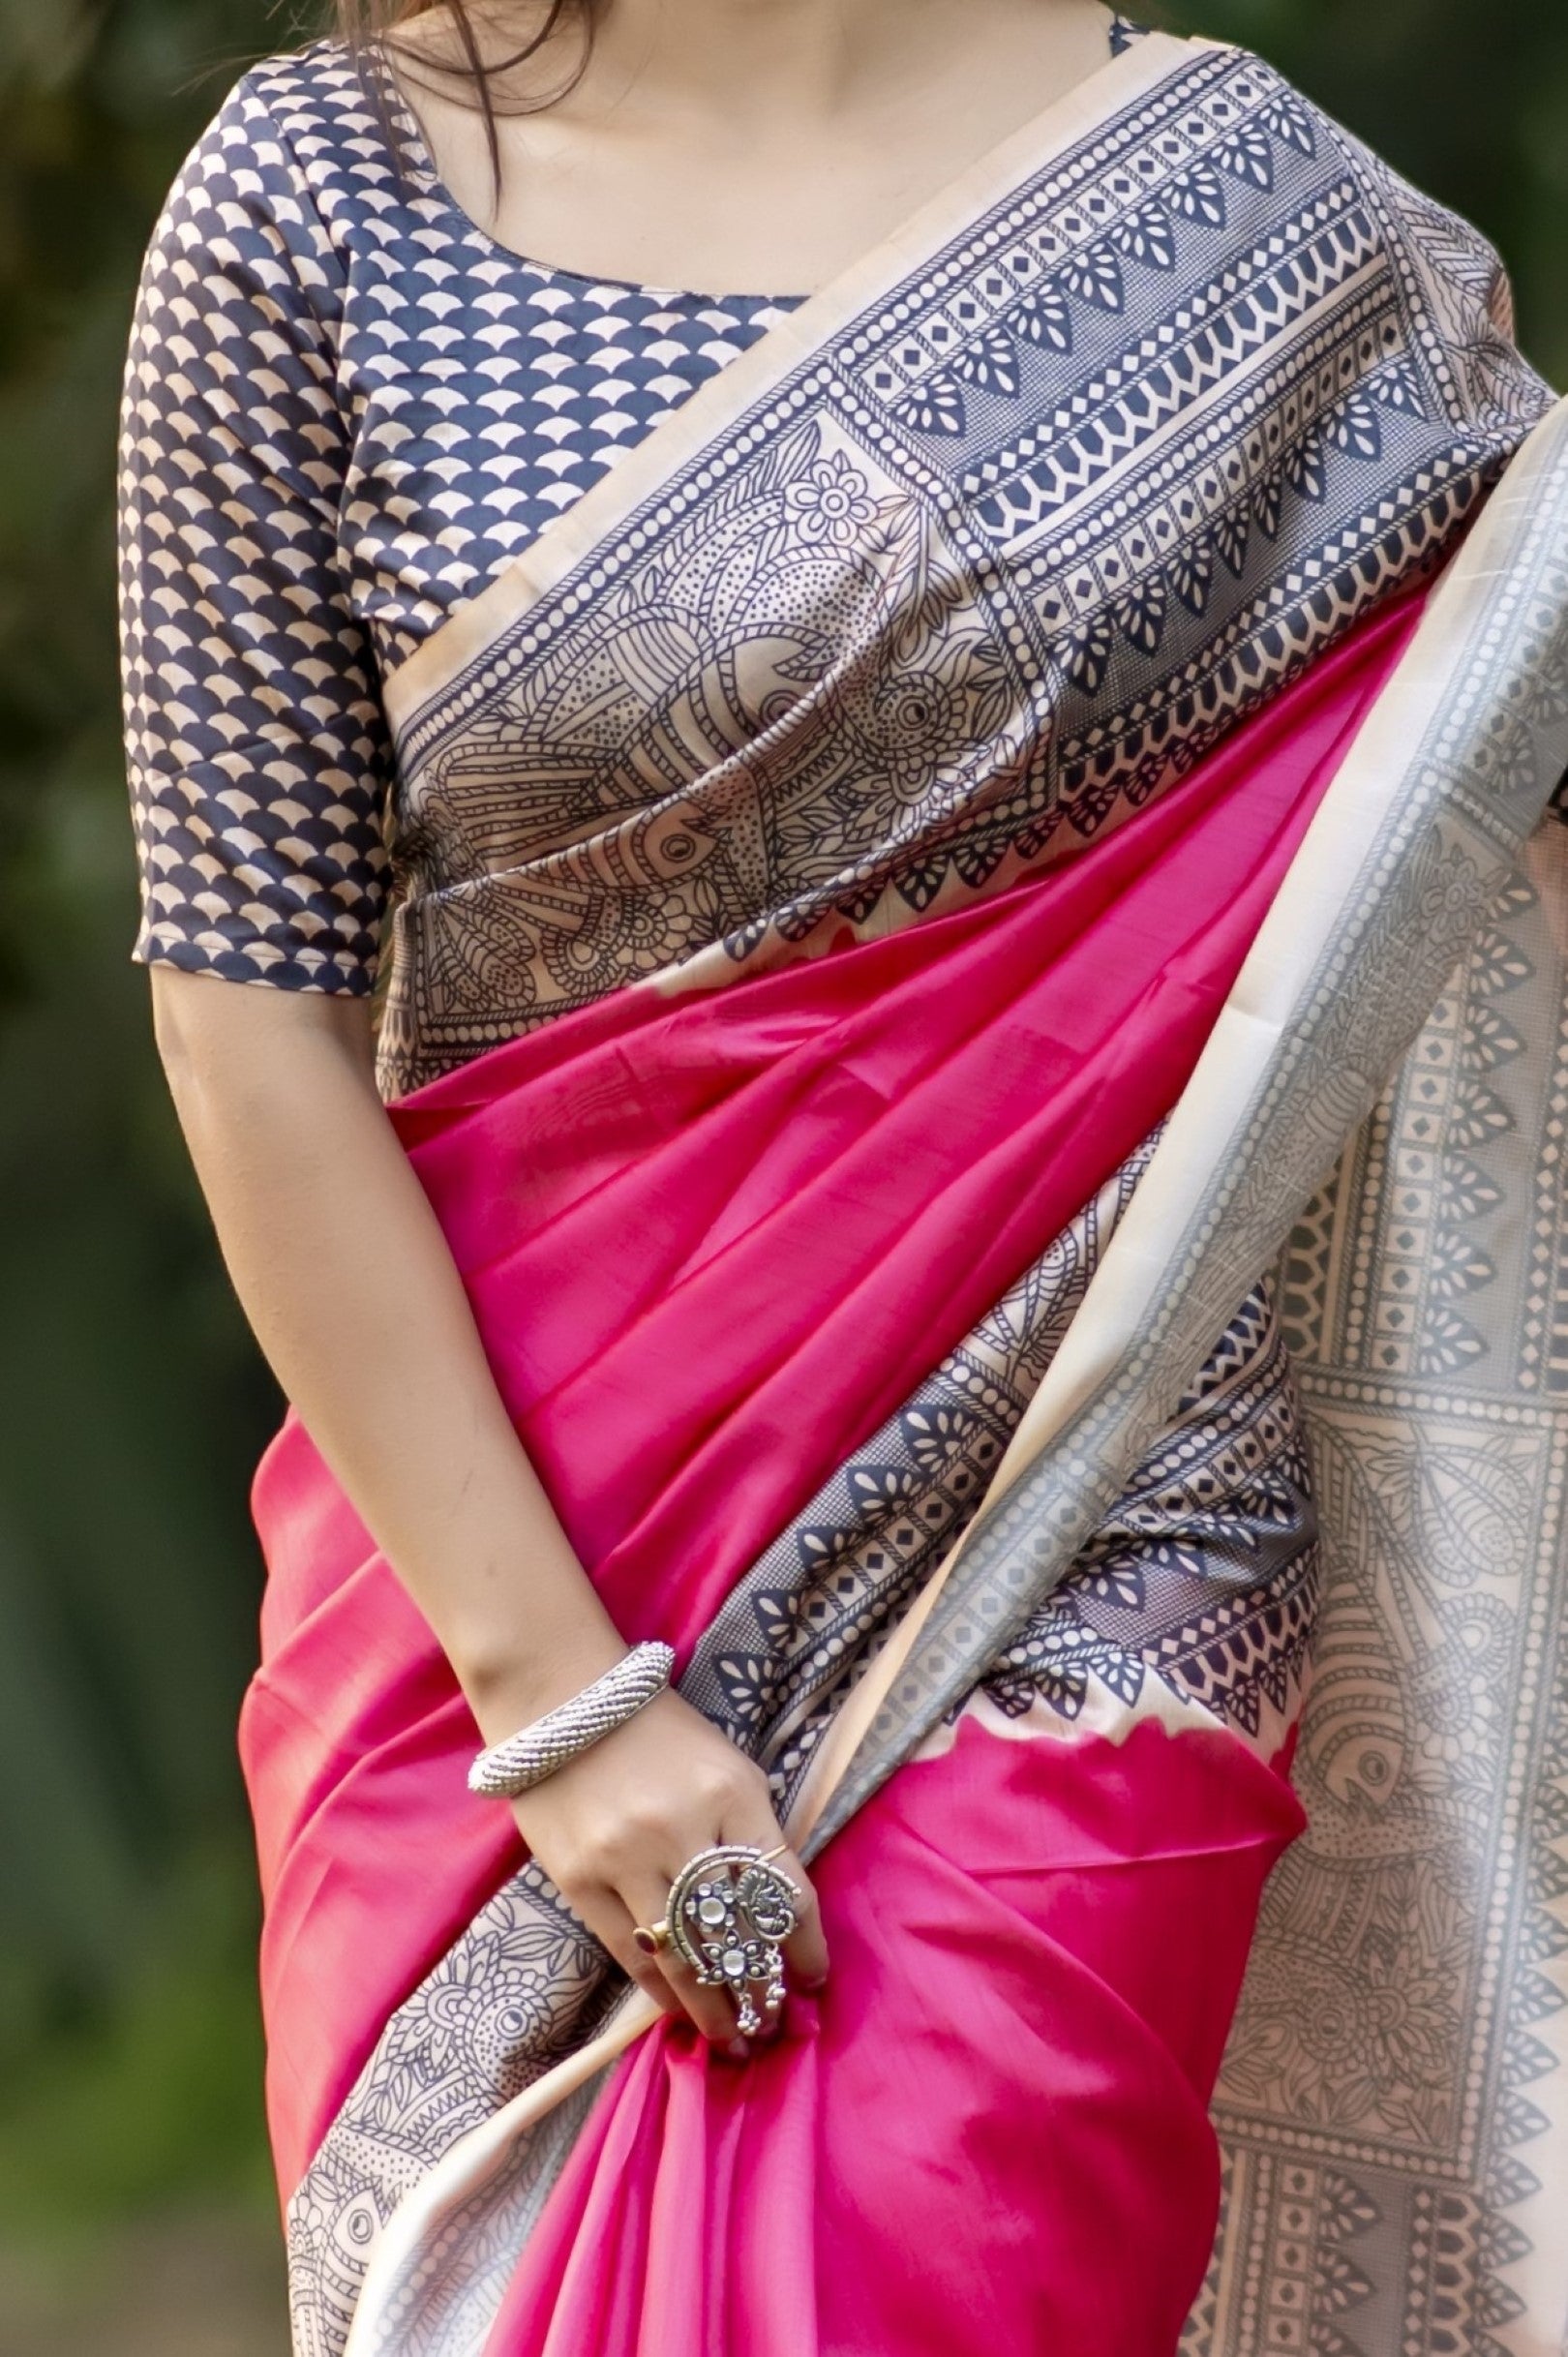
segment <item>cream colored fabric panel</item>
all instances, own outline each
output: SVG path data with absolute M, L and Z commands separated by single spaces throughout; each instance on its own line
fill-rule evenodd
M 1296 1767 L 1311 1828 L 1272 1882 L 1218 2101 L 1227 2162 L 1227 2208 L 1213 2272 L 1184 2344 L 1185 2357 L 1259 2357 L 1272 2350 L 1335 2351 L 1339 2357 L 1554 2357 L 1568 2333 L 1568 1235 L 1562 1175 L 1568 1103 L 1568 827 L 1547 820 L 1497 898 L 1492 920 L 1388 1091 L 1297 1229 L 1282 1265 L 1282 1307 L 1309 1414 L 1325 1540 L 1326 1606 Z

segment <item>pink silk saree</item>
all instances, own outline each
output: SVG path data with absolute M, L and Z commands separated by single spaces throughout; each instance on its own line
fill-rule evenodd
M 1377 167 L 1251 58 L 1156 36 L 1138 44 L 704 390 L 387 682 L 404 786 L 426 845 L 400 910 L 380 1052 L 394 1122 L 444 1225 L 515 1426 L 623 1633 L 674 1643 L 683 1690 L 761 1760 L 823 1891 L 835 1970 L 820 2002 L 792 1997 L 784 2038 L 739 2070 L 641 2009 L 463 1773 L 475 1732 L 435 1643 L 293 1419 L 256 1482 L 270 1590 L 243 1738 L 265 1883 L 269 2104 L 289 2226 L 299 2354 L 917 2356 L 1040 2347 L 1156 2357 L 1176 2347 L 1214 2245 L 1221 2168 L 1209 2112 L 1267 1874 L 1305 1823 L 1289 1780 L 1325 1574 L 1300 1404 L 1264 1271 L 1423 1020 L 1568 758 L 1560 523 L 1568 508 L 1564 421 L 1505 346 L 1494 288 L 1437 270 Z

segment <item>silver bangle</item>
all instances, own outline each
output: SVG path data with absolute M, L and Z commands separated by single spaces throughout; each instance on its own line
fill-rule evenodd
M 478 1754 L 467 1773 L 469 1791 L 491 1798 L 515 1798 L 539 1783 L 621 1726 L 668 1687 L 675 1662 L 674 1648 L 655 1640 L 634 1647 L 620 1661 L 576 1696 L 502 1742 Z

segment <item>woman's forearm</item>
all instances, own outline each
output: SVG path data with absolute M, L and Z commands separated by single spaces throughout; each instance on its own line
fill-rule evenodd
M 444 1236 L 375 1092 L 365 1002 L 239 987 L 161 968 L 153 976 L 159 1042 L 178 1110 L 235 1290 L 279 1381 L 378 1545 L 429 1620 L 490 1740 L 501 1737 L 593 1678 L 624 1649 L 551 1507 L 501 1404 Z
M 159 1040 L 180 1117 L 240 1301 L 281 1382 L 352 1503 L 427 1618 L 464 1687 L 487 1741 L 498 1740 L 590 1682 L 625 1650 L 569 1544 L 507 1418 L 441 1229 L 374 1090 L 369 1018 L 363 1002 L 251 987 L 158 968 L 153 978 Z M 736 2013 L 722 1989 L 702 1985 L 673 1953 L 644 1954 L 633 1931 L 657 1919 L 680 1864 L 720 1840 L 775 1852 L 782 1836 L 763 1771 L 676 1692 L 668 1691 L 512 1805 L 520 1832 L 571 1907 L 633 1979 L 669 2010 L 685 2010 L 708 2038 L 735 2041 Z M 800 1892 L 800 1921 L 786 1949 L 794 1969 L 811 1979 L 826 1972 L 827 1954 L 814 1895 L 799 1860 L 786 1858 Z

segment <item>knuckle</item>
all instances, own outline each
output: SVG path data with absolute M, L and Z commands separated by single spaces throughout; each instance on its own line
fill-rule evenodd
M 556 1859 L 551 1866 L 551 1878 L 564 1902 L 575 1913 L 582 1915 L 586 1903 L 590 1903 L 595 1887 L 595 1879 L 576 1854 L 569 1858 Z
M 719 1811 L 736 1797 L 742 1788 L 741 1780 L 730 1763 L 721 1756 L 703 1759 L 692 1770 L 691 1787 L 693 1798 L 706 1808 Z
M 594 1825 L 592 1836 L 597 1854 L 607 1861 L 640 1851 L 650 1841 L 656 1839 L 663 1828 L 664 1814 L 656 1799 L 646 1794 L 627 1795 L 619 1810 Z
M 744 1755 L 732 1750 L 727 1763 L 734 1790 L 748 1799 L 756 1801 L 771 1815 L 771 1791 L 767 1775 L 756 1763 Z
M 578 1852 L 587 1870 L 607 1889 L 618 1889 L 628 1871 L 635 1871 L 661 1844 L 665 1833 L 663 1813 L 649 1804 L 629 1805 L 625 1813 L 586 1829 Z

